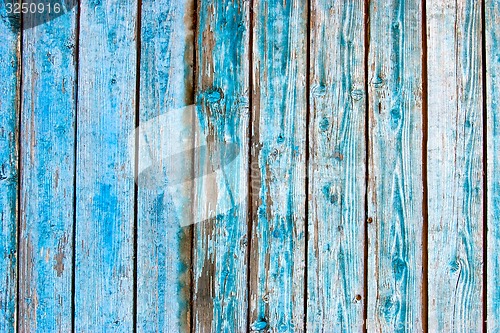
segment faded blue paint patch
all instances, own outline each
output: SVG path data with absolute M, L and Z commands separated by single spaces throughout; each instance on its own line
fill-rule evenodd
M 268 327 L 268 323 L 264 320 L 260 320 L 253 323 L 252 322 L 251 329 L 254 331 L 261 331 L 267 328 Z
M 8 333 L 14 333 L 16 329 L 15 315 L 16 309 L 16 298 L 17 276 L 16 272 L 17 260 L 17 193 L 18 189 L 17 152 L 16 134 L 18 130 L 18 124 L 16 99 L 18 80 L 16 74 L 19 64 L 19 60 L 16 53 L 16 46 L 19 36 L 19 17 L 12 17 L 6 14 L 5 7 L 0 5 L 0 35 L 3 39 L 0 45 L 0 72 L 2 76 L 0 84 L 0 220 L 0 331 Z M 17 23 L 13 27 L 10 21 Z
M 77 149 L 76 164 L 76 233 L 75 284 L 77 288 L 74 301 L 74 331 L 133 331 L 133 310 L 134 248 L 133 244 L 134 226 L 134 158 L 128 151 L 127 136 L 135 127 L 136 79 L 136 43 L 137 3 L 118 0 L 81 2 L 79 38 L 79 82 L 86 83 L 78 85 Z
M 327 200 L 332 204 L 337 204 L 339 200 L 339 197 L 337 193 L 333 184 L 328 184 L 323 187 L 322 192 Z

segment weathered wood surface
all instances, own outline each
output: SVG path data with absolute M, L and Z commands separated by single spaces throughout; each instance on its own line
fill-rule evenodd
M 0 34 L 2 42 L 0 44 L 0 73 L 1 77 L 0 84 L 0 282 L 0 332 L 15 332 L 16 325 L 17 273 L 17 236 L 18 202 L 17 198 L 18 188 L 18 124 L 20 64 L 20 17 L 8 14 L 4 3 L 0 3 Z
M 136 80 L 137 2 L 124 0 L 81 1 L 78 88 L 76 174 L 75 307 L 75 332 L 132 332 L 134 321 L 134 180 L 135 158 L 128 148 L 128 137 L 135 127 Z
M 307 291 L 307 332 L 361 332 L 363 327 L 364 309 L 364 280 L 363 271 L 364 267 L 365 173 L 365 112 L 366 97 L 365 90 L 364 1 L 348 1 L 312 0 L 311 5 L 311 41 L 310 51 L 311 55 L 309 145 L 309 191 Z
M 369 17 L 370 21 L 368 72 L 369 99 L 368 192 L 368 296 L 367 332 L 422 332 L 422 285 L 423 281 L 422 266 L 423 194 L 422 161 L 423 124 L 422 99 L 422 10 L 420 0 L 392 1 L 370 1 Z
M 285 332 L 304 332 L 305 209 L 306 191 L 305 185 L 306 169 L 306 133 L 307 99 L 306 90 L 307 66 L 307 22 L 308 12 L 307 3 L 299 0 L 289 1 L 265 1 L 257 0 L 253 2 L 252 57 L 252 143 L 250 171 L 250 201 L 252 226 L 249 264 L 250 328 L 256 330 L 265 328 L 270 331 Z
M 487 135 L 485 139 L 487 143 L 487 224 L 487 287 L 487 294 L 484 299 L 487 303 L 487 332 L 494 332 L 500 330 L 500 275 L 500 263 L 499 259 L 500 247 L 500 135 L 500 0 L 485 0 L 485 19 L 485 38 L 486 76 L 486 96 L 487 118 L 483 121 L 487 121 Z
M 483 244 L 483 183 L 482 179 L 483 137 L 481 53 L 481 2 L 472 0 L 456 1 L 429 0 L 427 4 L 428 106 L 427 177 L 428 197 L 428 264 L 429 330 L 433 332 L 482 332 Z
M 140 91 L 139 136 L 139 164 L 144 163 L 143 155 L 153 154 L 152 160 L 158 161 L 158 165 L 150 166 L 152 172 L 139 168 L 138 180 L 137 247 L 137 332 L 181 332 L 189 331 L 189 318 L 191 239 L 191 228 L 182 226 L 183 221 L 177 210 L 178 198 L 192 199 L 188 193 L 177 192 L 165 185 L 174 181 L 179 176 L 169 168 L 169 159 L 173 156 L 181 157 L 174 152 L 181 148 L 185 152 L 191 152 L 192 140 L 179 141 L 178 133 L 185 133 L 183 137 L 192 135 L 191 124 L 180 121 L 177 117 L 189 119 L 189 105 L 193 104 L 193 58 L 194 54 L 193 25 L 194 19 L 193 15 L 194 1 L 165 1 L 143 0 L 142 5 L 141 26 Z M 172 132 L 170 121 L 177 125 Z M 172 161 L 181 164 L 184 159 Z M 189 202 L 181 202 L 189 208 Z
M 22 332 L 48 331 L 53 332 L 69 332 L 72 326 L 73 229 L 74 169 L 76 94 L 76 7 L 73 10 L 59 18 L 23 31 L 22 46 L 22 98 L 20 135 L 20 187 L 19 276 L 19 303 L 18 330 Z M 30 25 L 29 17 L 23 16 L 23 25 Z
M 200 222 L 194 225 L 193 258 L 193 331 L 198 332 L 246 332 L 248 300 L 247 289 L 248 241 L 248 181 L 249 89 L 249 2 L 244 0 L 224 1 L 198 0 L 197 7 L 196 58 L 196 109 L 201 132 L 198 139 L 205 139 L 209 154 L 195 157 L 195 174 L 200 174 L 202 170 L 217 171 L 213 177 L 207 177 L 193 188 L 194 222 Z M 228 164 L 226 150 L 233 146 L 238 153 L 234 160 Z
M 85 0 L 67 13 L 34 27 L 27 15 L 23 26 L 19 15 L 7 14 L 5 3 L 0 0 L 0 331 L 5 332 L 338 332 L 496 332 L 499 328 L 500 177 L 498 95 L 500 2 L 496 0 L 310 1 L 217 0 Z

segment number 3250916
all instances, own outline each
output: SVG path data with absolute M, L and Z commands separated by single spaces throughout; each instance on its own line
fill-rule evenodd
M 53 13 L 57 14 L 61 12 L 61 3 L 50 4 L 52 3 L 26 3 L 22 2 L 22 3 L 17 2 L 15 3 L 6 3 L 6 9 L 8 14 L 27 14 L 29 13 L 34 14 L 36 13 L 41 14 L 45 12 L 49 13 L 49 14 Z

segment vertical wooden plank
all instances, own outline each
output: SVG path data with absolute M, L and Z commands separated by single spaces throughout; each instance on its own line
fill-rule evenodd
M 368 226 L 368 319 L 367 328 L 369 332 L 422 332 L 422 229 L 423 225 L 422 130 L 422 9 L 420 0 L 390 1 L 381 0 L 370 2 L 370 34 L 368 67 L 369 93 L 369 150 L 368 215 L 371 222 Z
M 15 315 L 16 310 L 17 262 L 17 235 L 18 203 L 17 199 L 18 187 L 18 120 L 20 56 L 19 52 L 20 34 L 20 18 L 9 13 L 3 1 L 0 5 L 0 55 L 0 72 L 2 76 L 0 83 L 0 282 L 0 331 L 9 333 L 15 331 L 16 320 Z
M 193 263 L 194 284 L 193 297 L 193 327 L 196 332 L 244 332 L 247 328 L 247 243 L 248 145 L 249 107 L 248 103 L 249 85 L 249 2 L 245 0 L 216 1 L 212 0 L 199 0 L 197 5 L 196 64 L 196 99 L 200 128 L 199 140 L 206 140 L 207 155 L 196 157 L 195 173 L 199 174 L 201 170 L 223 169 L 212 177 L 208 177 L 196 184 L 193 195 L 194 205 L 194 222 L 199 222 L 194 228 Z M 238 153 L 229 168 L 224 151 L 233 145 Z
M 76 51 L 76 7 L 56 19 L 23 31 L 23 49 L 21 133 L 21 183 L 20 206 L 21 218 L 19 246 L 20 273 L 19 294 L 19 331 L 24 332 L 44 331 L 57 332 L 67 332 L 71 330 L 72 314 L 72 272 L 74 168 L 74 158 L 76 98 L 76 66 L 75 61 Z M 29 27 L 34 17 L 25 16 L 23 25 Z
M 482 136 L 481 37 L 481 2 L 473 0 L 450 1 L 428 0 L 427 4 L 428 60 L 428 176 L 428 230 L 429 330 L 435 332 L 480 332 L 482 328 L 482 271 L 483 267 L 482 232 L 483 213 L 482 206 L 483 185 L 482 180 Z
M 307 104 L 306 96 L 307 58 L 307 28 L 308 10 L 306 1 L 269 1 L 255 0 L 253 10 L 253 51 L 252 132 L 251 193 L 252 231 L 250 261 L 250 328 L 257 331 L 264 329 L 275 332 L 302 332 L 304 319 L 305 213 L 305 188 L 306 126 Z
M 485 27 L 486 75 L 487 135 L 487 176 L 488 183 L 487 188 L 487 233 L 487 255 L 487 293 L 486 297 L 487 303 L 487 326 L 488 332 L 500 331 L 500 283 L 500 263 L 498 259 L 500 251 L 500 177 L 499 171 L 500 167 L 500 56 L 500 0 L 485 0 Z
M 183 141 L 178 139 L 176 133 L 184 132 L 192 138 L 191 125 L 178 118 L 189 118 L 189 113 L 192 109 L 184 106 L 194 104 L 193 87 L 193 58 L 194 54 L 193 25 L 194 0 L 174 1 L 143 0 L 142 5 L 141 46 L 140 124 L 139 135 L 146 140 L 139 140 L 139 163 L 141 165 L 143 153 L 152 153 L 159 166 L 149 166 L 162 171 L 148 179 L 148 170 L 139 169 L 138 186 L 138 197 L 137 298 L 137 332 L 182 332 L 189 331 L 189 315 L 191 240 L 191 228 L 181 227 L 186 223 L 178 212 L 176 205 L 180 198 L 190 199 L 190 195 L 176 192 L 164 184 L 175 181 L 180 175 L 169 167 L 169 159 L 177 157 L 174 164 L 192 160 L 181 157 L 191 152 L 192 139 Z M 175 123 L 174 133 L 171 132 L 171 121 Z M 184 149 L 184 153 L 176 153 L 179 147 Z M 190 169 L 190 165 L 184 165 L 183 168 Z
M 309 128 L 310 137 L 309 182 L 309 219 L 307 309 L 307 332 L 361 332 L 363 327 L 364 262 L 365 178 L 365 109 L 364 12 L 364 1 L 311 0 L 311 81 L 310 100 L 311 112 Z
M 135 123 L 136 65 L 136 41 L 137 1 L 108 0 L 104 1 L 85 1 L 81 2 L 77 138 L 76 251 L 75 332 L 133 332 L 133 262 L 134 194 L 134 156 L 129 151 L 127 144 L 129 134 L 133 132 Z

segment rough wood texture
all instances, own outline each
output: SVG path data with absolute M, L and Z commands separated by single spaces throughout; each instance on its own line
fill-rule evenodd
M 75 332 L 132 332 L 134 295 L 133 286 L 133 275 L 134 181 L 134 155 L 129 152 L 127 141 L 135 126 L 136 42 L 137 2 L 126 0 L 111 0 L 107 1 L 82 1 L 81 6 L 77 132 L 76 181 L 76 253 Z
M 364 45 L 364 1 L 313 0 L 311 4 L 311 77 L 310 100 L 311 112 L 309 128 L 310 137 L 309 184 L 309 219 L 307 309 L 307 332 L 361 332 L 363 325 L 363 301 L 360 297 L 364 294 L 363 279 L 364 256 L 365 182 L 365 136 Z
M 428 40 L 428 160 L 428 232 L 429 330 L 433 332 L 482 332 L 482 280 L 483 260 L 482 237 L 483 223 L 482 144 L 483 136 L 481 70 L 481 25 L 480 2 L 473 0 L 455 1 L 429 0 L 427 4 Z
M 17 267 L 17 235 L 18 203 L 17 199 L 18 185 L 18 128 L 19 86 L 20 54 L 19 55 L 20 31 L 19 27 L 20 19 L 7 14 L 6 7 L 0 2 L 0 34 L 2 42 L 0 42 L 0 71 L 2 79 L 0 81 L 0 282 L 0 331 L 8 333 L 15 332 L 16 320 L 15 314 L 16 310 Z
M 158 165 L 150 166 L 151 170 L 139 170 L 138 189 L 137 306 L 137 332 L 182 332 L 189 331 L 190 287 L 191 229 L 181 226 L 186 224 L 176 206 L 182 199 L 191 199 L 190 195 L 167 185 L 181 176 L 175 169 L 170 167 L 169 160 L 174 157 L 173 164 L 192 160 L 181 158 L 186 154 L 175 153 L 181 148 L 189 154 L 192 148 L 192 140 L 180 140 L 177 134 L 182 132 L 183 138 L 193 134 L 190 123 L 186 123 L 184 119 L 191 119 L 189 113 L 193 108 L 183 108 L 193 103 L 193 58 L 194 54 L 193 25 L 194 1 L 144 0 L 142 4 L 140 93 L 139 164 L 144 163 L 143 154 L 153 153 L 151 160 L 158 161 Z M 189 165 L 182 165 L 187 170 L 191 169 Z
M 74 160 L 76 95 L 75 35 L 76 29 L 76 8 L 60 18 L 23 31 L 21 134 L 21 179 L 20 205 L 21 219 L 19 245 L 19 273 L 21 277 L 19 284 L 19 306 L 18 327 L 21 332 L 48 331 L 53 332 L 67 332 L 71 330 L 72 314 L 72 279 L 73 219 Z
M 0 332 L 272 332 L 476 332 L 500 330 L 500 154 L 499 82 L 500 62 L 500 0 L 88 0 L 47 22 L 29 14 L 23 18 L 7 12 L 7 3 L 21 3 L 17 0 L 0 1 Z M 485 33 L 481 34 L 483 13 Z
M 194 227 L 193 258 L 194 281 L 193 292 L 193 319 L 195 332 L 244 332 L 247 328 L 247 222 L 248 166 L 249 78 L 249 2 L 244 0 L 224 1 L 202 0 L 197 5 L 196 62 L 196 94 L 197 110 L 201 131 L 197 140 L 206 140 L 208 155 L 196 157 L 195 173 L 199 174 L 201 170 L 219 171 L 214 176 L 199 182 L 194 189 L 194 205 L 195 221 L 202 221 Z M 231 146 L 239 153 L 229 165 L 225 151 Z
M 307 103 L 306 99 L 307 51 L 307 3 L 299 0 L 287 1 L 269 1 L 255 0 L 253 10 L 253 41 L 252 142 L 252 161 L 250 165 L 251 207 L 252 229 L 250 263 L 250 329 L 257 330 L 265 328 L 274 332 L 303 332 L 304 326 L 305 213 L 305 193 L 306 121 Z
M 390 1 L 370 1 L 370 31 L 368 73 L 369 95 L 369 112 L 368 215 L 369 219 L 368 230 L 368 303 L 367 326 L 368 332 L 422 332 L 422 229 L 423 225 L 422 130 L 422 9 L 420 0 Z
M 485 0 L 485 28 L 486 74 L 487 136 L 487 160 L 487 192 L 488 196 L 487 205 L 487 220 L 488 224 L 487 245 L 487 293 L 486 297 L 487 303 L 487 326 L 488 332 L 494 332 L 500 330 L 500 276 L 500 263 L 499 259 L 500 247 L 500 136 L 500 31 L 500 0 Z

